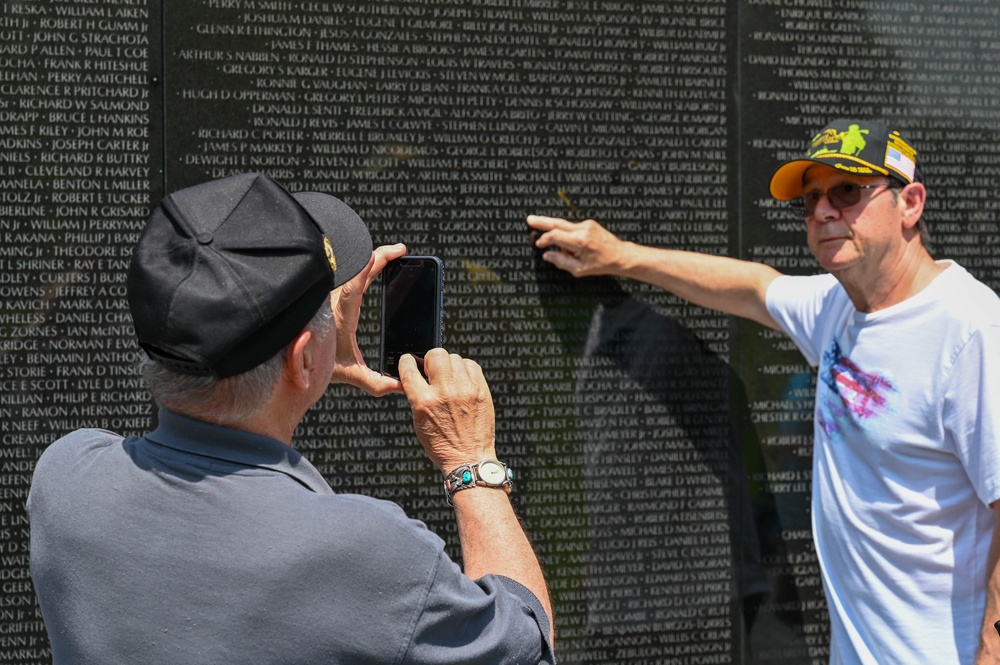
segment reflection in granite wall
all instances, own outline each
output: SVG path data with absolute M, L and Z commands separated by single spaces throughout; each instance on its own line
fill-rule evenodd
M 812 372 L 783 335 L 687 305 L 654 288 L 608 279 L 573 280 L 537 259 L 522 218 L 532 212 L 598 219 L 629 240 L 754 259 L 793 273 L 815 272 L 796 214 L 766 197 L 768 175 L 777 161 L 800 152 L 810 133 L 835 115 L 883 116 L 900 122 L 923 152 L 937 256 L 957 259 L 995 288 L 1000 284 L 996 192 L 1000 8 L 980 2 L 775 0 L 464 0 L 289 3 L 279 0 L 129 0 L 99 4 L 77 0 L 21 0 L 3 3 L 0 17 L 0 481 L 0 651 L 10 662 L 47 662 L 47 644 L 27 572 L 28 531 L 22 508 L 34 461 L 50 440 L 78 426 L 100 426 L 131 434 L 146 429 L 154 412 L 131 368 L 136 356 L 123 290 L 123 271 L 144 217 L 163 192 L 239 171 L 266 170 L 294 190 L 317 189 L 342 197 L 368 221 L 378 242 L 406 242 L 411 252 L 438 254 L 446 263 L 446 346 L 482 363 L 497 402 L 499 453 L 520 473 L 515 499 L 543 562 L 557 607 L 561 662 L 795 663 L 827 661 L 827 617 L 810 538 L 809 508 Z M 299 430 L 298 444 L 338 490 L 363 492 L 399 502 L 456 547 L 454 527 L 435 472 L 418 451 L 403 398 L 371 399 L 350 388 L 333 387 Z M 375 360 L 378 307 L 369 307 L 363 323 L 361 345 Z

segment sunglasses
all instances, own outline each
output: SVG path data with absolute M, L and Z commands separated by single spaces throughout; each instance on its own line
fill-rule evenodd
M 825 194 L 831 206 L 838 210 L 850 207 L 860 203 L 862 196 L 862 190 L 882 188 L 892 188 L 891 184 L 885 183 L 866 185 L 861 185 L 853 183 L 843 183 L 834 186 L 824 192 L 806 192 L 799 198 L 795 200 L 796 205 L 801 206 L 804 210 L 805 215 L 810 216 L 814 213 L 816 207 Z

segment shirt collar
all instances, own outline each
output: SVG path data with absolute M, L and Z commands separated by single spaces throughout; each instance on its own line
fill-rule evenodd
M 143 437 L 150 442 L 193 455 L 226 461 L 247 466 L 269 469 L 288 475 L 316 493 L 333 493 L 329 484 L 310 462 L 294 449 L 282 442 L 264 435 L 212 424 L 183 416 L 164 409 L 159 409 L 157 428 Z

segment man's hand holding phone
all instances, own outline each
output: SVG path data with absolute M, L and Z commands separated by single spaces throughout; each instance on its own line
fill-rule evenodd
M 413 356 L 405 353 L 399 360 L 399 369 L 404 391 L 412 409 L 415 432 L 428 457 L 445 474 L 459 465 L 486 459 L 495 459 L 495 413 L 491 393 L 481 368 L 476 362 L 448 352 L 441 348 L 434 348 L 425 355 L 424 366 L 427 378 L 422 375 Z
M 336 334 L 336 361 L 330 383 L 348 383 L 376 396 L 402 392 L 402 384 L 395 378 L 384 375 L 369 368 L 360 350 L 357 340 L 357 330 L 360 318 L 360 310 L 363 297 L 374 280 L 382 271 L 388 262 L 403 257 L 407 248 L 402 244 L 376 247 L 366 268 L 353 279 L 336 290 L 331 295 L 336 329 L 332 334 Z

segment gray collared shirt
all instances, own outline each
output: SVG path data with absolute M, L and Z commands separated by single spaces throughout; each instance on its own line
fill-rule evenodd
M 28 501 L 31 530 L 31 573 L 57 663 L 141 662 L 149 665 L 184 663 L 552 663 L 547 618 L 537 598 L 522 585 L 500 576 L 469 580 L 444 551 L 443 541 L 392 503 L 359 495 L 334 493 L 320 473 L 294 449 L 268 437 L 220 427 L 161 411 L 159 427 L 142 438 L 126 438 L 98 429 L 79 430 L 53 443 L 38 461 Z

